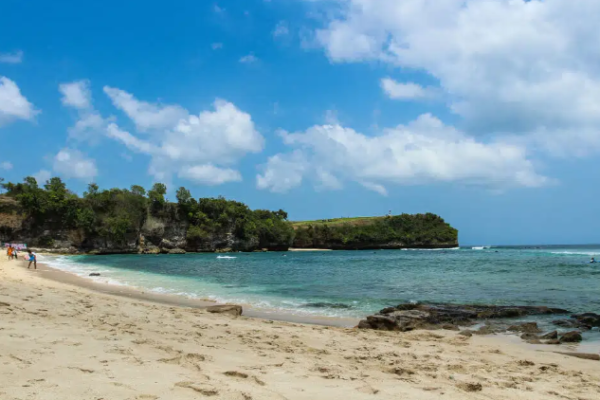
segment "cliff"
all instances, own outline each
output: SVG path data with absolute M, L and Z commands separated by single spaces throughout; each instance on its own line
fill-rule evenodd
M 82 197 L 70 192 L 59 178 L 52 178 L 41 189 L 33 178 L 27 177 L 23 183 L 2 185 L 8 194 L 0 196 L 0 241 L 25 243 L 30 247 L 52 252 L 73 254 L 148 253 L 222 252 L 231 251 L 287 251 L 290 247 L 305 248 L 348 249 L 444 248 L 457 246 L 457 231 L 436 215 L 426 214 L 297 222 L 289 223 L 285 211 L 252 210 L 245 204 L 220 197 L 194 199 L 186 188 L 177 190 L 177 204 L 165 200 L 166 186 L 157 183 L 149 192 L 138 186 L 127 189 L 100 190 L 92 183 Z
M 292 224 L 295 230 L 294 248 L 321 248 L 339 250 L 381 249 L 424 248 L 450 248 L 458 246 L 458 232 L 437 215 L 428 213 L 412 215 L 405 214 L 396 216 L 357 218 L 296 222 Z

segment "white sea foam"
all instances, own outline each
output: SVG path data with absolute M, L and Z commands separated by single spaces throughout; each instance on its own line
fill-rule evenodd
M 235 259 L 238 257 L 230 256 L 218 256 L 215 258 L 220 259 Z
M 473 249 L 471 250 L 482 250 L 489 249 L 492 247 L 490 246 L 475 246 L 471 248 Z
M 551 254 L 562 255 L 577 255 L 596 256 L 600 256 L 600 251 L 554 251 L 556 252 L 551 252 Z

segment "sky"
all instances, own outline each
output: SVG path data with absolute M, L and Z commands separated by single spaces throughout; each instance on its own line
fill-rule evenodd
M 434 212 L 458 229 L 460 244 L 579 244 L 600 242 L 596 218 L 600 213 L 598 177 L 600 149 L 600 2 L 596 0 L 325 0 L 118 1 L 86 2 L 77 1 L 3 0 L 0 11 L 0 176 L 13 183 L 34 175 L 40 184 L 57 175 L 79 194 L 93 181 L 103 188 L 141 185 L 149 189 L 155 181 L 167 184 L 171 200 L 180 185 L 189 188 L 195 197 L 223 196 L 247 203 L 252 208 L 285 209 L 292 220 Z

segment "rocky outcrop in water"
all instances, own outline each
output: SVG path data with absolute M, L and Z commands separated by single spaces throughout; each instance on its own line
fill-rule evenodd
M 368 317 L 360 322 L 358 327 L 362 329 L 370 329 L 396 331 L 408 331 L 418 329 L 455 329 L 459 326 L 469 326 L 484 320 L 513 318 L 537 315 L 568 314 L 567 310 L 557 308 L 526 306 L 503 306 L 436 304 L 402 304 L 397 306 L 384 309 L 377 314 Z

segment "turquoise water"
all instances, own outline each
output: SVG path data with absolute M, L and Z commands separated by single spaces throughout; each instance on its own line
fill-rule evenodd
M 259 308 L 276 309 L 297 314 L 345 317 L 362 317 L 385 307 L 405 302 L 435 302 L 534 305 L 546 305 L 565 308 L 575 312 L 600 312 L 600 264 L 588 264 L 591 256 L 600 257 L 600 245 L 574 247 L 454 249 L 433 251 L 359 251 L 262 253 L 163 255 L 132 255 L 47 257 L 45 261 L 54 267 L 83 276 L 100 271 L 99 281 L 136 287 L 157 292 L 249 304 Z

